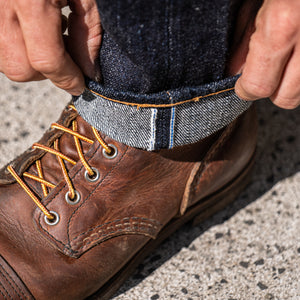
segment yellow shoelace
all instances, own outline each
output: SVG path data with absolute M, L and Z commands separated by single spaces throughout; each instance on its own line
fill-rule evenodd
M 60 152 L 58 145 L 59 138 L 54 141 L 52 148 L 42 145 L 38 143 L 34 143 L 32 147 L 34 149 L 40 149 L 57 156 L 58 161 L 62 170 L 63 176 L 68 186 L 69 191 L 68 194 L 69 199 L 73 200 L 76 196 L 76 192 L 74 188 L 65 165 L 65 160 L 74 166 L 77 162 Z M 77 121 L 73 119 L 72 124 L 72 129 L 68 128 L 56 123 L 52 123 L 51 127 L 62 131 L 72 135 L 74 138 L 75 143 L 77 152 L 80 160 L 85 168 L 88 175 L 92 178 L 95 174 L 93 168 L 89 165 L 84 156 L 82 148 L 80 142 L 80 140 L 84 141 L 90 144 L 94 144 L 94 141 L 82 135 L 77 132 Z M 7 169 L 24 190 L 41 210 L 50 222 L 56 217 L 43 205 L 41 201 L 32 191 L 24 181 L 16 172 L 10 164 Z M 41 185 L 44 196 L 47 197 L 48 193 L 48 188 L 53 188 L 56 186 L 54 184 L 44 179 L 41 160 L 39 158 L 35 163 L 36 165 L 38 176 L 25 172 L 24 171 L 23 176 L 39 182 Z M 92 126 L 93 133 L 100 144 L 108 155 L 110 155 L 113 149 L 103 140 L 97 130 Z M 76 110 L 73 105 L 69 105 L 70 109 Z

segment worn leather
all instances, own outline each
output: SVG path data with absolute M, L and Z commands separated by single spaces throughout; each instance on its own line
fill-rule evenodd
M 19 293 L 20 299 L 31 299 L 31 294 L 36 299 L 83 299 L 94 293 L 125 265 L 149 241 L 156 238 L 160 232 L 173 218 L 177 218 L 192 206 L 220 189 L 237 176 L 250 161 L 255 149 L 256 139 L 256 120 L 253 106 L 231 125 L 210 137 L 196 144 L 165 151 L 148 152 L 126 146 L 102 135 L 107 143 L 115 145 L 118 150 L 116 157 L 108 160 L 102 153 L 102 148 L 95 138 L 89 125 L 72 110 L 65 109 L 59 122 L 69 127 L 75 119 L 78 123 L 78 129 L 80 133 L 94 140 L 93 146 L 82 141 L 85 157 L 89 164 L 100 171 L 100 179 L 91 183 L 84 178 L 85 169 L 80 161 L 74 166 L 66 163 L 69 174 L 75 188 L 81 194 L 81 199 L 77 205 L 69 205 L 64 199 L 68 189 L 55 156 L 40 150 L 28 151 L 11 163 L 20 175 L 25 171 L 36 174 L 35 160 L 41 158 L 45 178 L 57 185 L 44 199 L 40 184 L 30 179 L 23 179 L 40 198 L 49 210 L 57 212 L 60 217 L 59 224 L 52 226 L 46 225 L 43 214 L 15 180 L 3 169 L 0 175 L 0 253 L 3 258 L 0 262 L 5 261 L 5 268 L 10 276 L 0 276 L 0 287 L 5 287 L 13 296 L 13 282 L 17 282 L 17 289 L 24 292 L 25 297 Z M 40 142 L 50 146 L 58 137 L 60 150 L 77 161 L 78 157 L 73 138 L 70 134 L 55 130 L 49 130 Z
M 33 300 L 34 298 L 20 279 L 14 271 L 9 265 L 3 258 L 0 254 L 0 298 L 3 299 L 24 299 Z

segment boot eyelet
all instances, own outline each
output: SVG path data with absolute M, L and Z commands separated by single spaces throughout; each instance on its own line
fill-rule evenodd
M 54 219 L 50 220 L 52 219 L 48 219 L 46 215 L 44 216 L 44 220 L 47 225 L 53 226 L 58 224 L 60 220 L 60 218 L 58 214 L 59 213 L 57 213 L 54 211 L 50 211 L 51 215 L 55 216 L 54 217 Z
M 104 157 L 108 159 L 113 159 L 117 156 L 118 152 L 118 150 L 116 146 L 112 144 L 108 144 L 108 145 L 112 150 L 110 154 L 107 153 L 104 148 L 103 148 L 102 152 Z
M 79 202 L 81 198 L 80 194 L 75 189 L 75 195 L 74 199 L 72 199 L 69 197 L 69 193 L 68 191 L 65 195 L 65 199 L 67 203 L 71 205 L 75 205 L 75 204 L 79 203 Z
M 89 182 L 95 182 L 100 178 L 100 174 L 98 170 L 96 168 L 92 167 L 92 169 L 94 173 L 94 175 L 92 176 L 89 175 L 87 171 L 85 171 L 84 175 L 86 180 Z

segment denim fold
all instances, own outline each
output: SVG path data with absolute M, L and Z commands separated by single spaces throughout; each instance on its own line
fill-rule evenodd
M 239 6 L 244 0 L 132 0 L 97 0 L 102 29 L 102 40 L 99 55 L 99 66 L 102 77 L 98 82 L 87 79 L 85 92 L 78 97 L 74 97 L 74 103 L 80 115 L 95 128 L 114 139 L 127 145 L 151 151 L 161 149 L 167 149 L 197 142 L 226 126 L 246 110 L 251 104 L 238 98 L 234 91 L 234 85 L 238 76 L 226 77 L 226 70 L 229 54 L 229 46 L 232 40 L 234 25 Z
M 215 82 L 195 87 L 189 87 L 148 94 L 115 91 L 91 80 L 87 81 L 87 88 L 82 95 L 73 99 L 75 106 L 82 117 L 98 130 L 116 140 L 129 146 L 150 151 L 162 149 L 169 149 L 179 146 L 194 143 L 218 131 L 230 123 L 251 106 L 251 102 L 240 99 L 234 92 L 234 85 L 239 76 L 234 76 Z

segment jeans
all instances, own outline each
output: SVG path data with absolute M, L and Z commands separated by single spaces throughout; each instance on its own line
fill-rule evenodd
M 237 98 L 233 88 L 238 76 L 226 77 L 226 65 L 234 22 L 240 1 L 220 0 L 147 0 L 97 0 L 103 31 L 103 38 L 99 55 L 102 78 L 100 83 L 87 78 L 87 89 L 81 96 L 73 98 L 75 105 L 81 116 L 93 126 L 114 139 L 130 146 L 150 150 L 175 147 L 196 142 L 208 136 L 227 125 L 249 108 L 250 103 Z

